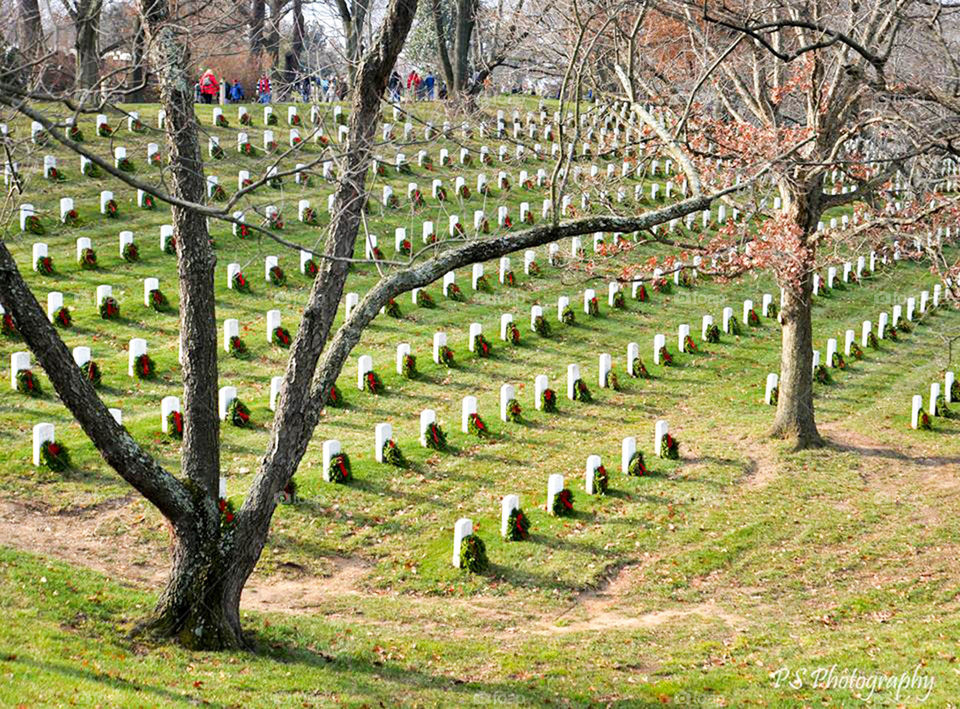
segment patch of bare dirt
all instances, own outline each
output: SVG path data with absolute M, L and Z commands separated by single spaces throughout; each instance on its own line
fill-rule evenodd
M 553 634 L 563 634 L 575 632 L 651 628 L 696 615 L 706 619 L 719 619 L 736 631 L 745 628 L 746 622 L 743 618 L 722 608 L 713 600 L 702 603 L 680 605 L 674 608 L 637 613 L 631 590 L 641 582 L 639 577 L 648 566 L 658 561 L 661 557 L 652 557 L 640 563 L 623 567 L 597 589 L 582 593 L 571 607 L 561 615 L 543 622 L 538 632 Z
M 165 526 L 146 521 L 132 495 L 85 508 L 57 511 L 41 505 L 27 505 L 15 502 L 0 502 L 0 538 L 3 544 L 22 551 L 41 554 L 74 565 L 92 569 L 120 582 L 143 588 L 156 588 L 166 580 L 170 559 Z M 327 560 L 332 567 L 331 573 L 323 576 L 287 569 L 281 574 L 266 577 L 254 574 L 245 588 L 241 603 L 244 610 L 298 613 L 318 607 L 332 596 L 359 592 L 360 580 L 369 570 L 369 564 L 360 559 L 339 557 Z
M 749 461 L 749 467 L 745 472 L 743 487 L 748 490 L 758 490 L 764 488 L 776 479 L 778 475 L 778 464 L 775 453 L 771 449 L 771 443 L 752 443 L 745 452 L 746 456 Z

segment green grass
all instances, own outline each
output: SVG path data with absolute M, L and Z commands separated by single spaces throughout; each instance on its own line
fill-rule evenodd
M 924 393 L 948 366 L 943 337 L 958 330 L 960 314 L 941 309 L 897 344 L 887 344 L 816 390 L 818 419 L 838 445 L 799 454 L 763 439 L 773 413 L 762 401 L 765 375 L 779 368 L 779 330 L 770 319 L 693 357 L 676 353 L 676 326 L 687 322 L 699 344 L 700 318 L 730 305 L 740 319 L 743 300 L 778 291 L 766 275 L 679 289 L 618 313 L 606 307 L 606 275 L 670 251 L 646 245 L 599 268 L 599 274 L 546 268 L 546 250 L 539 249 L 540 279 L 522 276 L 522 253 L 511 259 L 519 288 L 496 285 L 496 263 L 486 264 L 494 292 L 472 294 L 466 268 L 456 275 L 468 303 L 445 301 L 438 282 L 427 289 L 439 306 L 427 311 L 400 297 L 403 319 L 378 318 L 365 334 L 338 383 L 349 405 L 325 413 L 297 475 L 302 504 L 280 507 L 257 573 L 279 579 L 292 564 L 323 577 L 337 557 L 360 557 L 372 566 L 356 590 L 327 598 L 319 612 L 294 615 L 248 614 L 244 621 L 259 642 L 257 654 L 194 655 L 170 646 L 145 646 L 122 635 L 150 608 L 154 595 L 85 570 L 20 552 L 2 551 L 1 602 L 8 620 L 0 631 L 2 703 L 159 704 L 204 701 L 219 705 L 302 704 L 470 705 L 505 697 L 508 704 L 661 703 L 685 691 L 691 701 L 791 705 L 858 703 L 848 691 L 774 688 L 772 670 L 827 665 L 898 674 L 917 665 L 935 678 L 934 706 L 958 694 L 950 648 L 957 636 L 954 571 L 960 422 L 936 420 L 933 432 L 909 431 L 910 395 Z M 178 445 L 160 433 L 160 399 L 179 394 L 176 313 L 158 314 L 142 306 L 142 279 L 153 275 L 176 306 L 175 259 L 159 251 L 159 228 L 169 217 L 136 209 L 133 193 L 112 181 L 83 179 L 63 149 L 56 150 L 69 181 L 55 187 L 35 177 L 44 150 L 21 161 L 29 176 L 28 195 L 42 213 L 59 275 L 44 279 L 29 269 L 32 237 L 10 232 L 5 239 L 42 304 L 50 290 L 61 290 L 76 319 L 66 344 L 89 344 L 104 374 L 104 400 L 123 409 L 125 425 L 167 468 L 178 468 Z M 221 354 L 221 385 L 233 384 L 254 415 L 255 429 L 222 428 L 223 464 L 230 496 L 240 502 L 266 443 L 270 377 L 282 374 L 286 353 L 264 342 L 265 312 L 278 307 L 294 332 L 310 284 L 298 272 L 299 256 L 265 240 L 240 240 L 216 224 L 218 316 L 237 318 L 252 355 L 243 361 Z M 5 499 L 75 514 L 128 494 L 129 488 L 100 459 L 42 377 L 46 395 L 31 401 L 5 388 L 0 395 L 0 439 L 6 445 L 0 487 Z M 933 283 L 925 265 L 903 262 L 816 303 L 815 348 L 844 333 Z M 406 182 L 417 181 L 426 196 L 435 174 L 415 168 L 413 177 L 386 174 L 404 206 L 395 213 L 372 207 L 369 227 L 391 259 L 394 227 L 405 225 L 416 245 L 424 218 L 446 226 L 445 211 L 432 202 L 416 216 L 405 205 Z M 257 194 L 255 204 L 278 204 L 287 220 L 284 237 L 312 247 L 324 232 L 295 222 L 297 199 L 308 197 L 324 218 L 328 185 L 302 190 L 288 179 L 282 191 Z M 469 577 L 449 565 L 453 524 L 458 517 L 472 517 L 493 561 L 490 575 Z M 32 468 L 30 430 L 38 421 L 52 421 L 71 451 L 76 468 L 65 475 Z M 506 543 L 499 539 L 499 500 L 515 492 L 534 523 L 529 543 Z M 157 513 L 135 504 L 139 522 L 122 521 L 118 533 L 135 537 L 142 554 L 163 554 L 166 533 Z M 539 302 L 552 320 L 559 295 L 569 295 L 578 319 L 546 341 L 529 331 L 529 306 Z M 231 188 L 237 169 L 263 170 L 266 160 L 235 157 L 236 111 L 229 109 L 230 129 L 216 129 L 228 158 L 207 168 Z M 338 487 L 321 480 L 321 445 L 337 437 L 352 460 L 356 482 Z M 575 496 L 576 516 L 558 520 L 543 512 L 547 476 L 562 472 Z M 400 471 L 374 462 L 374 424 L 388 420 L 411 468 Z M 127 378 L 126 342 L 144 336 L 161 375 L 150 383 Z M 439 454 L 418 446 L 418 413 L 434 407 L 453 449 Z M 620 440 L 634 434 L 654 475 L 627 479 L 619 471 Z M 481 442 L 460 432 L 460 401 L 471 393 L 495 435 Z M 539 221 L 541 193 L 521 190 L 511 164 L 512 190 L 485 205 L 492 222 L 502 201 L 516 221 L 520 201 L 529 201 Z M 681 462 L 653 459 L 653 422 L 665 417 L 681 443 Z M 611 474 L 611 491 L 601 498 L 583 492 L 583 465 L 595 452 Z M 388 390 L 379 398 L 356 390 L 356 357 L 369 353 Z M 532 380 L 543 372 L 561 398 L 559 415 L 535 412 Z M 526 420 L 520 425 L 499 422 L 499 385 L 514 383 Z M 576 362 L 596 399 L 588 406 L 565 400 L 565 371 Z M 112 284 L 124 319 L 101 322 L 92 301 L 100 283 Z M 445 330 L 459 363 L 452 371 L 432 364 L 431 341 L 436 330 Z M 411 382 L 395 374 L 395 347 L 409 341 L 422 376 Z M 631 380 L 623 370 L 626 346 L 636 340 L 653 380 Z M 481 322 L 495 356 L 481 361 L 466 351 L 470 322 Z M 89 235 L 101 261 L 97 272 L 76 269 L 74 241 Z M 623 392 L 597 388 L 597 358 L 611 352 Z M 59 196 L 74 196 L 83 224 L 71 229 L 54 224 Z M 255 291 L 246 297 L 226 288 L 226 263 L 240 262 Z M 129 265 L 118 257 L 117 233 L 134 230 L 143 261 Z M 263 257 L 278 254 L 289 284 L 278 289 L 262 281 Z M 148 139 L 120 132 L 143 176 L 160 176 L 143 158 Z M 498 338 L 500 313 L 513 312 L 524 340 L 514 349 Z M 98 189 L 114 190 L 122 215 L 114 222 L 96 215 Z M 667 370 L 651 363 L 654 334 L 663 333 L 678 365 Z M 618 621 L 599 631 L 589 589 L 614 594 L 602 610 Z M 346 288 L 362 294 L 377 278 L 374 267 L 356 265 Z M 465 206 L 447 205 L 467 227 L 483 201 L 475 192 Z M 599 291 L 602 317 L 582 315 L 583 288 Z M 630 582 L 614 593 L 604 584 L 626 566 Z M 82 124 L 88 143 L 107 150 L 91 124 Z M 3 362 L 23 344 L 4 339 L 0 351 Z M 438 140 L 424 146 L 438 164 L 439 148 L 456 144 Z M 142 106 L 141 119 L 154 126 L 155 108 Z M 480 165 L 463 172 L 473 192 Z M 667 610 L 680 613 L 661 623 L 649 614 Z M 263 126 L 247 129 L 256 146 Z M 454 173 L 442 175 L 451 197 Z M 494 182 L 498 165 L 482 169 Z M 210 107 L 198 108 L 208 126 Z

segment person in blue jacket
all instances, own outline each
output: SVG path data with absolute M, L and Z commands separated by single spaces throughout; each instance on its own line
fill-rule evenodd
M 233 103 L 238 103 L 243 101 L 245 97 L 242 85 L 239 80 L 235 80 L 230 88 L 228 95 L 228 99 Z

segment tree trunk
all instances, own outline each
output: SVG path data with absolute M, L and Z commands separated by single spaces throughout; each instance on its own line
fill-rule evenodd
M 127 95 L 127 101 L 134 103 L 141 103 L 145 101 L 146 68 L 145 61 L 145 38 L 141 19 L 138 13 L 135 17 L 135 24 L 132 51 L 132 60 L 131 81 L 132 89 Z
M 259 54 L 264 48 L 264 27 L 266 8 L 265 0 L 252 0 L 251 21 L 249 39 L 251 54 Z
M 75 22 L 75 30 L 76 34 L 75 43 L 76 56 L 75 67 L 75 84 L 78 89 L 89 90 L 95 87 L 99 79 L 99 60 L 98 41 L 100 18 L 102 3 L 98 0 L 84 0 L 78 4 Z
M 438 53 L 441 66 L 448 89 L 452 91 L 454 84 L 454 71 L 451 62 L 446 39 L 446 24 L 443 17 L 442 11 L 441 0 L 432 0 L 431 9 L 437 40 Z
M 218 521 L 209 520 L 208 530 L 180 534 L 175 539 L 172 557 L 172 568 L 166 587 L 158 599 L 153 616 L 146 628 L 151 634 L 163 638 L 175 638 L 187 648 L 198 650 L 214 650 L 238 648 L 244 645 L 239 613 L 239 597 L 229 594 L 231 570 L 219 545 L 220 530 L 216 528 Z
M 363 36 L 364 24 L 368 14 L 368 0 L 337 0 L 337 7 L 345 39 L 345 50 L 347 65 L 347 83 L 349 91 L 353 91 L 357 82 L 359 65 L 363 54 Z
M 42 56 L 44 49 L 44 40 L 42 23 L 38 0 L 20 0 L 19 6 L 20 12 L 20 47 L 24 56 L 32 58 Z
M 187 646 L 208 649 L 235 647 L 242 644 L 239 619 L 239 593 L 231 594 L 229 554 L 231 533 L 221 534 L 217 503 L 219 474 L 218 349 L 214 286 L 215 257 L 211 246 L 205 217 L 197 211 L 172 204 L 172 218 L 177 249 L 180 296 L 180 362 L 183 381 L 184 425 L 181 458 L 182 475 L 187 478 L 194 497 L 193 527 L 182 524 L 175 529 L 174 562 L 168 585 L 158 601 L 151 627 L 157 633 L 177 637 Z M 165 0 L 143 0 L 142 11 L 150 38 L 163 106 L 167 114 L 166 127 L 174 196 L 197 203 L 204 202 L 206 188 L 192 93 L 193 81 L 187 73 L 190 65 L 189 39 L 175 22 L 170 22 Z
M 807 271 L 799 292 L 789 288 L 785 289 L 780 318 L 782 329 L 781 365 L 778 387 L 778 404 L 772 435 L 794 441 L 798 449 L 821 446 L 823 442 L 818 432 L 815 421 L 813 395 L 812 316 L 812 275 Z
M 293 56 L 292 67 L 296 79 L 300 79 L 305 74 L 303 56 L 305 44 L 305 26 L 302 3 L 302 0 L 294 0 L 293 5 L 293 24 L 292 31 L 291 52 Z
M 477 0 L 456 0 L 457 10 L 454 35 L 453 78 L 452 93 L 459 96 L 465 94 L 470 88 L 470 53 L 471 41 L 476 22 Z
M 286 0 L 270 0 L 270 17 L 266 19 L 264 37 L 264 47 L 270 66 L 270 74 L 273 92 L 273 101 L 278 102 L 284 98 L 283 88 L 284 82 L 283 69 L 280 63 L 280 52 L 281 30 L 280 26 L 283 10 Z

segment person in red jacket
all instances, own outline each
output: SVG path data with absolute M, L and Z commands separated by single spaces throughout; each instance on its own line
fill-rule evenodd
M 271 103 L 271 87 L 269 79 L 266 74 L 262 74 L 257 84 L 258 101 L 261 103 Z
M 201 76 L 199 81 L 201 94 L 203 102 L 207 104 L 213 103 L 218 100 L 219 88 L 219 84 L 215 76 L 212 71 L 208 69 Z

